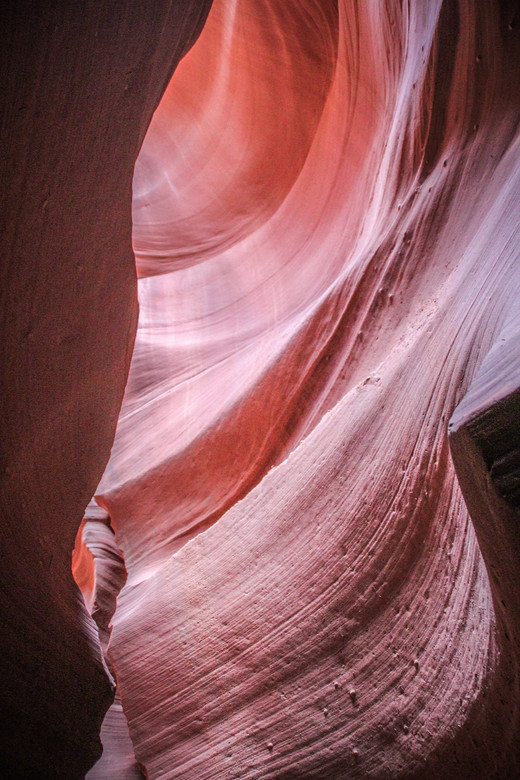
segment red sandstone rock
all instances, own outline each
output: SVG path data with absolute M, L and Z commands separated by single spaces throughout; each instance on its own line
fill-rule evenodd
M 141 317 L 132 367 L 111 460 L 97 498 L 111 513 L 130 577 L 118 600 L 110 649 L 137 757 L 152 778 L 289 778 L 514 776 L 519 771 L 518 634 L 506 628 L 519 619 L 506 605 L 513 599 L 516 557 L 492 555 L 491 540 L 480 549 L 447 446 L 448 421 L 499 340 L 520 284 L 518 220 L 520 173 L 518 162 L 519 38 L 510 6 L 468 3 L 362 4 L 341 0 L 336 14 L 329 4 L 297 3 L 294 23 L 275 2 L 234 4 L 216 3 L 200 41 L 182 64 L 150 128 L 137 169 L 134 215 L 136 249 L 142 274 L 169 273 L 140 281 Z M 294 89 L 294 64 L 300 57 L 310 72 L 323 73 L 317 92 Z M 487 566 L 506 567 L 507 599 L 498 612 L 501 588 L 489 581 Z M 264 84 L 275 62 L 276 99 L 265 112 Z M 471 450 L 453 437 L 458 471 Z M 260 66 L 259 103 L 248 93 Z M 313 33 L 310 51 L 302 34 L 303 18 Z M 471 474 L 461 479 L 464 493 L 473 491 Z M 509 512 L 498 507 L 495 532 Z M 511 431 L 516 419 L 509 413 L 504 429 Z
M 97 498 L 109 512 L 130 573 L 115 613 L 110 653 L 137 757 L 151 778 L 179 778 L 514 777 L 520 772 L 517 484 L 519 239 L 518 30 L 512 3 L 384 3 L 218 0 L 199 43 L 184 60 L 149 130 L 135 178 L 134 239 L 140 275 L 166 274 L 140 281 L 141 322 L 115 445 Z M 89 2 L 79 11 L 74 4 L 44 3 L 38 12 L 14 4 L 5 27 L 5 181 L 12 206 L 3 210 L 9 300 L 4 302 L 3 549 L 2 558 L 4 775 L 80 777 L 98 754 L 97 731 L 109 693 L 96 636 L 70 577 L 70 555 L 78 522 L 106 463 L 128 363 L 135 310 L 129 203 L 133 162 L 169 71 L 196 29 L 205 4 L 139 5 Z M 78 546 L 75 570 L 91 607 L 96 600 L 105 637 L 119 579 L 105 565 L 115 549 L 109 528 L 85 523 L 90 548 Z M 137 773 L 118 700 L 103 723 L 104 755 L 88 777 L 129 778 Z
M 100 753 L 99 726 L 113 693 L 102 664 L 94 625 L 86 613 L 70 569 L 72 548 L 82 514 L 101 476 L 109 456 L 132 350 L 137 314 L 135 270 L 131 244 L 131 192 L 134 163 L 153 112 L 176 63 L 198 32 L 208 6 L 205 0 L 139 3 L 117 0 L 74 2 L 46 0 L 38 3 L 7 1 L 1 11 L 2 106 L 0 235 L 2 340 L 0 370 L 2 407 L 0 456 L 2 532 L 0 606 L 2 616 L 0 678 L 0 764 L 2 777 L 80 778 Z
M 91 500 L 79 530 L 72 558 L 72 569 L 74 577 L 82 592 L 87 609 L 97 625 L 101 649 L 105 652 L 109 641 L 111 620 L 115 610 L 117 597 L 126 580 L 126 570 L 119 550 L 116 545 L 108 514 Z M 118 695 L 106 713 L 100 733 L 103 749 L 102 757 L 86 775 L 87 780 L 133 780 L 143 776 L 136 762 L 125 716 Z
M 102 725 L 100 734 L 103 747 L 103 754 L 99 760 L 86 775 L 86 780 L 141 780 L 144 776 L 136 762 L 125 716 L 117 693 L 114 702 L 108 710 Z
M 116 599 L 126 580 L 126 569 L 120 551 L 116 545 L 108 514 L 92 501 L 87 509 L 79 532 L 72 558 L 72 569 L 74 577 L 83 594 L 86 606 L 97 626 L 102 650 L 106 650 L 110 634 L 110 624 L 116 605 Z

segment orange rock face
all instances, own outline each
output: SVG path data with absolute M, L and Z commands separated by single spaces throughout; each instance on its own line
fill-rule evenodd
M 5 776 L 81 777 L 97 756 L 99 725 L 111 694 L 95 632 L 70 578 L 70 556 L 79 522 L 108 459 L 132 346 L 136 313 L 134 268 L 130 248 L 130 190 L 133 172 L 133 244 L 137 263 L 140 315 L 131 367 L 112 452 L 95 498 L 108 516 L 86 520 L 75 553 L 75 576 L 98 623 L 125 714 L 136 759 L 149 777 L 174 780 L 513 777 L 520 775 L 519 452 L 520 150 L 520 22 L 514 2 L 358 2 L 354 0 L 215 0 L 199 40 L 185 56 L 144 134 L 173 65 L 196 37 L 208 4 L 180 2 L 132 10 L 127 2 L 87 3 L 80 14 L 68 4 L 47 2 L 37 21 L 23 24 L 23 3 L 9 16 L 7 62 L 15 62 L 6 100 L 8 177 L 13 202 L 4 230 L 10 298 L 6 303 L 5 480 L 6 553 L 2 560 L 2 608 L 7 616 L 2 657 L 7 738 Z M 88 777 L 113 780 L 138 776 L 118 699 L 102 727 L 106 753 Z
M 448 440 L 448 420 L 471 388 L 481 414 L 484 360 L 513 328 L 520 287 L 518 126 L 519 62 L 517 18 L 508 4 L 335 2 L 215 1 L 202 36 L 177 71 L 154 117 L 137 164 L 134 185 L 134 241 L 139 275 L 140 321 L 131 371 L 110 464 L 97 495 L 110 514 L 129 574 L 118 602 L 109 650 L 138 759 L 152 778 L 291 778 L 513 776 L 519 771 L 519 622 L 514 609 L 518 537 L 513 520 L 519 419 L 511 409 L 489 428 L 514 442 L 487 454 L 485 432 L 474 446 L 460 439 L 468 420 L 458 411 L 453 424 L 454 467 Z M 510 486 L 491 509 L 473 508 L 469 497 L 483 494 L 488 467 Z M 509 356 L 519 346 L 515 330 L 505 354 L 510 373 L 502 396 L 519 386 Z M 463 476 L 464 462 L 485 464 Z M 491 409 L 499 396 L 484 396 Z

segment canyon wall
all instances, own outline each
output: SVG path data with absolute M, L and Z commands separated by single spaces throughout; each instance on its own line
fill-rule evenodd
M 514 777 L 519 771 L 519 650 L 514 492 L 519 423 L 516 402 L 475 439 L 474 416 L 515 390 L 516 311 L 520 289 L 518 206 L 520 201 L 518 22 L 513 5 L 469 2 L 335 2 L 215 1 L 201 37 L 179 68 L 151 124 L 136 167 L 133 216 L 141 311 L 135 351 L 112 456 L 96 497 L 110 514 L 129 573 L 120 595 L 109 649 L 137 758 L 152 778 Z M 480 501 L 488 468 L 513 488 L 498 501 Z M 496 394 L 480 375 L 499 377 L 491 358 L 509 333 L 500 354 L 511 373 Z M 491 455 L 486 451 L 487 430 L 495 431 Z
M 173 68 L 197 37 L 208 13 L 208 2 L 53 2 L 9 4 L 3 12 L 2 209 L 2 574 L 2 768 L 8 777 L 81 778 L 100 754 L 99 729 L 114 690 L 101 648 L 117 681 L 118 698 L 104 722 L 105 755 L 88 776 L 113 780 L 138 776 L 121 715 L 124 710 L 137 760 L 150 778 L 453 778 L 516 777 L 520 772 L 520 654 L 518 497 L 519 389 L 520 22 L 515 3 L 438 0 L 381 3 L 350 0 L 215 0 L 201 34 L 166 87 Z M 71 553 L 83 513 L 103 473 L 95 498 L 105 512 L 88 511 L 76 549 L 75 572 L 86 602 L 71 578 Z M 136 280 L 132 240 L 139 278 L 139 324 L 125 392 L 137 320 Z
M 205 0 L 137 2 L 131 0 L 22 2 L 5 2 L 0 13 L 2 93 L 0 250 L 2 288 L 0 498 L 1 530 L 1 733 L 0 764 L 4 778 L 81 778 L 100 753 L 99 727 L 114 692 L 101 658 L 95 630 L 71 574 L 71 555 L 78 526 L 108 460 L 129 366 L 137 321 L 136 276 L 131 241 L 132 178 L 135 161 L 153 112 L 178 61 L 199 32 L 209 5 Z

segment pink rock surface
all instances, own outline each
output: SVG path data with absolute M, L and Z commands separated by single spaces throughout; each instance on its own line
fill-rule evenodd
M 520 192 L 518 116 L 519 72 L 518 22 L 512 3 L 332 3 L 216 0 L 201 39 L 184 60 L 155 115 L 135 171 L 134 239 L 140 275 L 140 321 L 131 371 L 112 455 L 97 497 L 110 513 L 129 574 L 119 598 L 109 650 L 137 757 L 151 778 L 179 778 L 513 777 L 520 772 L 518 690 L 517 558 L 508 495 L 491 510 L 471 506 L 486 480 L 482 456 L 457 436 L 465 400 L 488 404 L 487 389 L 500 373 L 494 358 L 520 290 L 518 211 Z M 452 440 L 460 487 L 448 446 L 448 420 L 459 404 Z M 519 420 L 509 412 L 501 428 L 512 431 Z M 464 473 L 464 463 L 481 464 L 479 474 Z M 495 529 L 485 537 L 490 515 Z M 510 393 L 518 386 L 512 369 Z M 475 517 L 477 536 L 464 499 Z
M 120 693 L 100 729 L 105 751 L 88 780 L 138 778 L 133 752 L 150 778 L 296 780 L 303 778 L 514 778 L 520 774 L 520 654 L 518 494 L 519 363 L 519 17 L 513 1 L 216 0 L 199 42 L 186 56 L 155 115 L 134 169 L 145 132 L 176 62 L 197 36 L 210 2 L 23 2 L 2 5 L 2 164 L 1 539 L 0 775 L 7 777 L 82 778 L 99 755 L 99 726 L 112 694 L 96 629 L 71 575 L 71 553 L 83 512 L 107 464 L 130 360 L 137 315 L 131 236 L 131 193 L 140 305 L 137 340 L 114 448 L 97 494 L 117 532 L 91 516 L 83 523 L 74 560 L 75 575 L 107 643 L 118 588 L 125 579 L 118 550 L 124 554 L 129 577 L 117 601 L 108 653 Z
M 136 762 L 126 720 L 117 692 L 115 700 L 107 712 L 102 725 L 100 735 L 103 747 L 103 755 L 87 774 L 85 780 L 142 780 L 144 776 Z
M 110 636 L 110 625 L 116 606 L 116 599 L 126 580 L 126 569 L 120 552 L 116 545 L 108 514 L 92 500 L 85 512 L 85 516 L 79 530 L 72 558 L 72 573 L 83 595 L 87 609 L 97 626 L 101 648 L 105 654 Z M 100 733 L 103 752 L 101 757 L 86 775 L 86 780 L 134 780 L 143 776 L 136 762 L 125 716 L 117 693 L 115 699 L 106 713 Z
M 82 592 L 87 609 L 97 625 L 102 650 L 106 651 L 110 633 L 110 623 L 116 607 L 116 599 L 127 578 L 126 568 L 120 551 L 117 546 L 108 514 L 92 501 L 87 508 L 77 536 L 75 548 L 72 557 L 72 571 L 75 579 Z
M 111 632 L 110 623 L 116 607 L 116 599 L 126 580 L 126 568 L 116 543 L 108 514 L 92 500 L 87 508 L 78 533 L 72 559 L 72 569 L 74 577 L 82 592 L 87 609 L 97 625 L 101 649 L 105 654 Z M 126 719 L 117 693 L 104 718 L 100 734 L 103 752 L 101 757 L 86 775 L 86 780 L 133 780 L 143 777 L 135 758 Z

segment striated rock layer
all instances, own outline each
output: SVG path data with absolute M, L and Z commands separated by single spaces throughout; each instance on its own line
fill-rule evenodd
M 87 508 L 77 536 L 72 558 L 73 575 L 83 595 L 87 609 L 97 626 L 101 649 L 105 655 L 111 632 L 110 624 L 116 607 L 116 599 L 126 580 L 126 569 L 115 539 L 108 514 L 92 500 Z M 106 713 L 100 733 L 103 750 L 102 756 L 86 775 L 86 780 L 135 780 L 143 777 L 135 759 L 126 720 L 117 691 L 114 700 Z
M 518 393 L 516 307 L 520 289 L 518 206 L 520 201 L 518 20 L 513 3 L 433 2 L 388 3 L 267 0 L 215 1 L 203 34 L 179 68 L 152 122 L 137 164 L 134 191 L 134 242 L 140 280 L 141 315 L 131 371 L 112 455 L 97 497 L 111 517 L 129 574 L 117 604 L 109 650 L 136 754 L 150 778 L 189 778 L 513 777 L 520 773 L 518 563 Z M 447 425 L 456 408 L 452 428 L 452 462 Z
M 74 2 L 51 0 L 35 3 L 22 1 L 2 3 L 1 93 L 1 309 L 2 329 L 0 369 L 1 395 L 0 491 L 1 543 L 0 606 L 2 617 L 0 675 L 0 765 L 2 778 L 81 778 L 100 753 L 99 726 L 114 692 L 103 667 L 95 630 L 71 576 L 71 554 L 80 520 L 108 460 L 127 375 L 137 321 L 136 281 L 131 242 L 131 195 L 134 164 L 151 117 L 177 61 L 195 39 L 210 4 L 204 0 L 155 0 L 143 3 L 120 0 Z
M 108 651 L 138 762 L 151 778 L 203 778 L 514 777 L 520 774 L 520 616 L 518 612 L 519 409 L 519 18 L 514 1 L 216 0 L 199 41 L 182 62 L 151 123 L 133 178 L 133 240 L 140 282 L 139 330 L 116 440 L 97 498 L 111 519 L 87 515 L 73 564 L 99 633 L 71 577 L 70 558 L 80 519 L 107 463 L 130 359 L 137 314 L 130 230 L 133 167 L 152 115 L 174 66 L 197 36 L 209 8 L 207 1 L 5 3 L 2 12 L 2 388 L 1 493 L 2 730 L 0 764 L 3 777 L 82 778 L 100 753 L 99 728 L 114 691 L 102 656 L 118 589 L 129 574 L 117 604 Z M 88 777 L 138 777 L 119 697 L 103 723 L 104 754 Z

